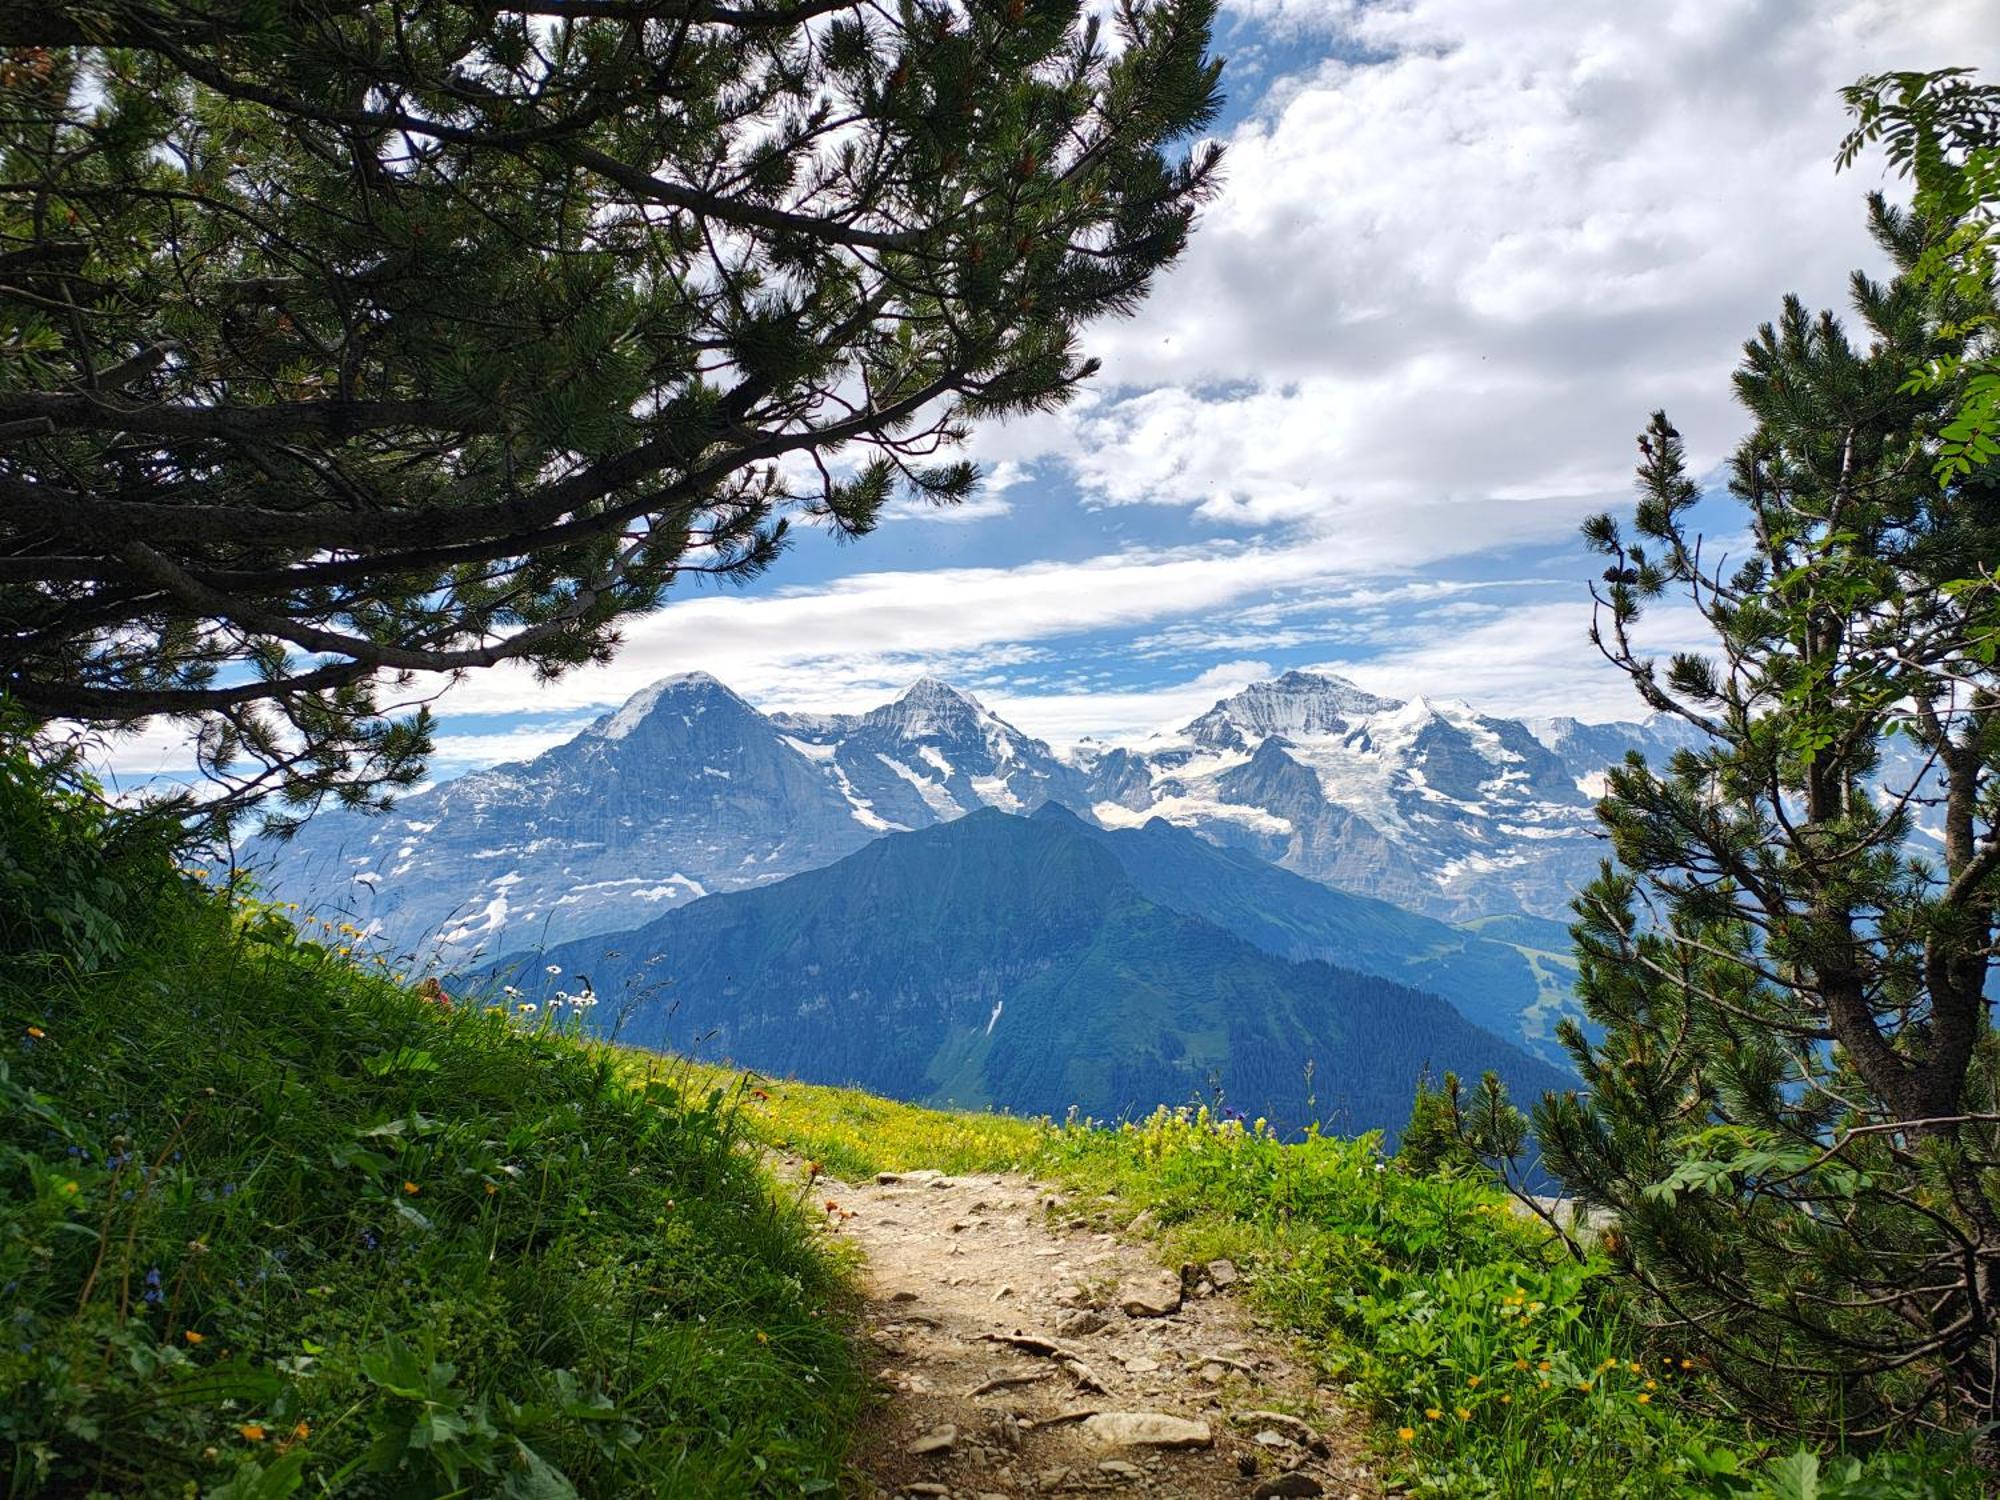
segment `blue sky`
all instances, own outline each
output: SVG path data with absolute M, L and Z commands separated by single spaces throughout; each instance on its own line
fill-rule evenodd
M 1880 182 L 1879 160 L 1837 178 L 1830 159 L 1845 126 L 1837 89 L 1865 71 L 1964 64 L 2000 71 L 1990 0 L 1400 0 L 1224 0 L 1226 185 L 1188 252 L 1137 318 L 1089 330 L 1105 373 L 1068 411 L 977 431 L 971 449 L 990 475 L 987 492 L 957 512 L 899 513 L 854 545 L 811 534 L 752 588 L 694 591 L 631 628 L 618 661 L 542 687 L 508 668 L 475 675 L 444 696 L 437 768 L 442 775 L 541 750 L 664 673 L 703 668 L 766 708 L 861 708 L 928 671 L 969 688 L 1024 729 L 1054 741 L 1131 737 L 1186 719 L 1241 683 L 1294 666 L 1327 666 L 1384 693 L 1467 698 L 1497 712 L 1630 717 L 1629 689 L 1589 654 L 1585 582 L 1598 571 L 1574 540 L 1582 517 L 1628 500 L 1634 436 L 1653 407 L 1667 406 L 1704 470 L 1718 464 L 1743 429 L 1727 384 L 1740 344 L 1788 291 L 1838 305 L 1851 268 L 1881 268 L 1863 228 L 1862 194 Z M 126 776 L 176 761 L 165 731 L 121 745 L 114 762 Z M 1697 640 L 1692 621 L 1668 611 L 1653 623 L 1662 648 Z

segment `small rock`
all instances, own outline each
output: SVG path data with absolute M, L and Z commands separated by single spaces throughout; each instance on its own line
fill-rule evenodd
M 1140 1355 L 1124 1360 L 1124 1367 L 1128 1373 L 1137 1374 L 1153 1373 L 1161 1368 L 1160 1362 L 1147 1356 Z
M 1104 1412 L 1090 1416 L 1079 1425 L 1085 1439 L 1100 1447 L 1136 1446 L 1177 1449 L 1211 1447 L 1214 1440 L 1208 1423 L 1153 1412 Z
M 1099 1332 L 1107 1326 L 1107 1320 L 1098 1312 L 1088 1309 L 1080 1309 L 1069 1314 L 1057 1323 L 1056 1332 L 1060 1337 L 1071 1338 L 1080 1337 Z
M 898 1289 L 890 1295 L 889 1301 L 897 1303 L 905 1303 L 919 1300 L 919 1293 L 910 1289 Z
M 1143 1479 L 1146 1472 L 1137 1465 L 1121 1460 L 1112 1459 L 1100 1462 L 1097 1466 L 1099 1471 L 1111 1477 L 1129 1482 Z
M 917 1482 L 904 1485 L 899 1493 L 908 1496 L 947 1497 L 951 1494 L 948 1485 L 931 1482 Z
M 958 1433 L 956 1426 L 947 1424 L 938 1427 L 909 1444 L 905 1452 L 911 1456 L 923 1456 L 950 1452 L 957 1445 Z
M 1157 1216 L 1151 1209 L 1145 1209 L 1133 1217 L 1126 1226 L 1127 1232 L 1136 1235 L 1148 1234 L 1155 1228 L 1158 1222 Z
M 1223 1366 L 1212 1361 L 1201 1366 L 1198 1372 L 1198 1376 L 1204 1383 L 1212 1385 L 1220 1384 L 1227 1372 Z
M 1182 1288 L 1178 1278 L 1161 1275 L 1129 1288 L 1121 1288 L 1120 1306 L 1130 1317 L 1155 1317 L 1168 1316 L 1178 1312 L 1182 1305 Z
M 1014 1290 L 1011 1285 L 1002 1285 L 994 1292 L 992 1300 L 997 1301 L 1005 1299 L 1013 1295 Z
M 1226 1290 L 1240 1280 L 1240 1272 L 1231 1259 L 1221 1258 L 1207 1262 L 1206 1271 L 1210 1282 L 1219 1290 Z
M 1255 1434 L 1252 1441 L 1268 1449 L 1280 1451 L 1291 1449 L 1296 1445 L 1287 1437 L 1272 1429 L 1265 1429 Z
M 1083 1307 L 1089 1304 L 1090 1298 L 1086 1289 L 1073 1283 L 1057 1287 L 1052 1299 L 1059 1305 L 1070 1307 Z
M 917 1169 L 903 1172 L 889 1171 L 877 1173 L 876 1182 L 880 1185 L 917 1184 L 936 1181 L 944 1175 L 936 1169 Z
M 1270 1410 L 1247 1410 L 1233 1413 L 1230 1421 L 1240 1426 L 1255 1426 L 1274 1429 L 1284 1433 L 1296 1442 L 1309 1444 L 1315 1441 L 1317 1436 L 1311 1425 L 1298 1417 Z
M 1253 1492 L 1253 1500 L 1290 1500 L 1294 1497 L 1316 1497 L 1324 1494 L 1323 1486 L 1315 1479 L 1301 1472 L 1294 1471 L 1267 1479 L 1258 1485 Z

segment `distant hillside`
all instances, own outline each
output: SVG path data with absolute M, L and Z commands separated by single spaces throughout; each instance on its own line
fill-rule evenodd
M 763 888 L 696 901 L 631 932 L 575 941 L 501 965 L 495 976 L 542 993 L 552 963 L 570 988 L 584 975 L 602 1000 L 594 1020 L 627 1041 L 688 1051 L 816 1081 L 848 1083 L 900 1098 L 1061 1114 L 1072 1106 L 1103 1119 L 1219 1094 L 1231 1106 L 1296 1127 L 1314 1117 L 1342 1130 L 1400 1127 L 1422 1071 L 1498 1069 L 1521 1098 L 1567 1083 L 1566 1075 L 1470 1022 L 1437 996 L 1327 962 L 1290 963 L 1167 901 L 1189 871 L 1133 877 L 1124 845 L 1062 814 L 1025 819 L 987 810 L 926 831 L 883 838 L 831 866 Z
M 1159 818 L 1137 829 L 1106 830 L 1079 822 L 1064 808 L 1050 803 L 1034 816 L 1067 820 L 1108 849 L 1144 896 L 1169 909 L 1200 917 L 1274 955 L 1293 960 L 1322 960 L 1336 966 L 1400 982 L 1445 998 L 1469 1020 L 1567 1069 L 1569 1060 L 1552 1034 L 1556 1016 L 1581 1013 L 1570 991 L 1574 973 L 1567 927 L 1543 918 L 1512 914 L 1455 926 L 1381 901 L 1324 886 L 1237 849 L 1220 846 Z

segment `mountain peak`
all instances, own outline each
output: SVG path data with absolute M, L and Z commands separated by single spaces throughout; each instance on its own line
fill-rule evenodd
M 912 683 L 894 701 L 863 715 L 864 721 L 889 730 L 902 740 L 957 736 L 974 730 L 991 717 L 976 699 L 936 677 L 924 676 Z
M 923 704 L 963 704 L 976 709 L 980 707 L 976 699 L 937 677 L 927 674 L 918 678 L 902 691 L 895 701 Z
M 736 694 L 711 674 L 701 671 L 691 671 L 661 678 L 633 695 L 615 712 L 592 727 L 605 739 L 621 740 L 630 736 L 667 701 L 697 702 L 719 699 L 748 708 Z
M 1345 732 L 1350 719 L 1394 711 L 1404 706 L 1397 700 L 1377 696 L 1342 677 L 1294 669 L 1274 679 L 1253 683 L 1232 696 L 1221 700 L 1184 730 L 1200 744 L 1214 748 L 1245 749 L 1251 741 L 1278 735 L 1305 737 Z

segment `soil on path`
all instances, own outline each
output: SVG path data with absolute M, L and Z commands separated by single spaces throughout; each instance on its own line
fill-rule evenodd
M 829 1217 L 866 1255 L 864 1337 L 881 1399 L 860 1443 L 851 1489 L 862 1497 L 935 1496 L 955 1500 L 1118 1492 L 1203 1500 L 1288 1496 L 1376 1497 L 1383 1494 L 1350 1417 L 1275 1334 L 1254 1324 L 1241 1299 L 1237 1269 L 1224 1261 L 1169 1274 L 1146 1247 L 1111 1234 L 1096 1204 L 1073 1204 L 1022 1176 L 907 1172 L 854 1186 L 823 1178 L 814 1190 L 839 1207 Z

